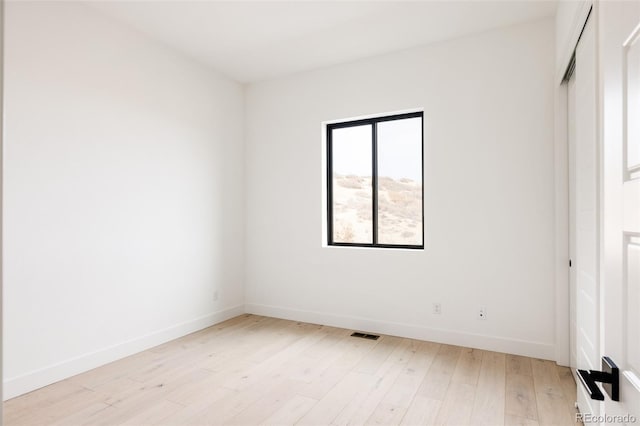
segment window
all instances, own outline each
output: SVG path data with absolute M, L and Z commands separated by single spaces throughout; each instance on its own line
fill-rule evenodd
M 327 124 L 327 192 L 328 244 L 336 246 L 380 247 L 395 248 L 423 248 L 423 112 L 412 113 L 337 123 Z

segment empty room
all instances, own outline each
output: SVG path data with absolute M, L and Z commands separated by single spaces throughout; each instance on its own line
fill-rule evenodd
M 1 2 L 2 283 L 2 421 L 7 426 L 154 425 L 592 425 L 640 423 L 640 0 L 244 1 L 184 0 L 8 0 Z

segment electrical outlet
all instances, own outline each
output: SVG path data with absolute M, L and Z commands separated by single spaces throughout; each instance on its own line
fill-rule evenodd
M 442 312 L 441 308 L 441 304 L 439 303 L 434 303 L 433 306 L 433 314 L 440 315 Z
M 482 320 L 486 320 L 487 313 L 486 308 L 487 307 L 481 306 L 478 311 L 478 319 Z
M 216 291 L 218 290 L 214 291 L 213 298 L 214 301 L 217 301 L 219 297 L 218 291 Z

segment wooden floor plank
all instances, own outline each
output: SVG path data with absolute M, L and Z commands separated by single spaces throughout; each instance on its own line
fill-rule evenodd
M 218 388 L 212 387 L 208 390 L 205 390 L 199 397 L 181 409 L 163 419 L 154 425 L 170 426 L 197 425 L 191 421 L 198 416 L 202 416 L 204 411 L 212 404 L 223 399 L 229 399 L 238 392 L 221 387 Z
M 370 388 L 376 378 L 368 374 L 357 372 L 351 372 L 346 376 L 321 399 L 318 402 L 310 411 L 299 420 L 296 424 L 301 425 L 326 425 L 331 424 L 345 407 L 357 396 L 361 389 L 365 389 Z
M 279 408 L 261 423 L 263 425 L 272 425 L 276 426 L 283 425 L 290 425 L 295 424 L 317 404 L 317 400 L 306 397 L 296 395 L 288 400 Z
M 32 408 L 27 414 L 16 419 L 12 419 L 4 418 L 4 425 L 19 425 L 23 426 L 42 425 L 48 425 L 53 424 L 86 409 L 90 406 L 94 406 L 100 402 L 101 396 L 94 391 L 85 388 L 84 390 L 68 395 L 64 398 L 59 399 L 46 406 L 46 408 L 40 410 Z
M 281 385 L 270 392 L 263 395 L 237 414 L 225 421 L 225 425 L 256 425 L 262 423 L 277 411 L 286 405 L 289 400 L 297 395 L 295 393 L 295 382 L 284 381 Z
M 471 419 L 472 410 L 474 402 L 476 390 L 476 385 L 472 385 L 465 383 L 455 382 L 451 382 L 448 388 L 447 392 L 438 412 L 434 425 L 468 425 L 472 424 Z
M 539 426 L 539 423 L 535 420 L 530 419 L 528 418 L 520 417 L 512 415 L 506 415 L 505 420 L 505 426 Z
M 515 355 L 506 354 L 506 374 L 517 374 L 530 376 L 532 375 L 531 362 L 531 358 Z
M 413 399 L 401 421 L 401 425 L 413 426 L 418 425 L 430 425 L 435 424 L 437 416 L 441 406 L 442 401 L 432 399 L 417 395 Z
M 544 425 L 563 424 L 573 424 L 575 418 L 569 410 L 569 403 L 564 394 L 558 373 L 554 362 L 546 360 L 533 359 L 531 363 L 538 410 L 538 422 Z
M 349 373 L 366 354 L 373 349 L 377 343 L 376 341 L 365 340 L 351 337 L 346 337 L 340 345 L 336 345 L 335 349 L 331 357 L 321 360 L 315 364 L 321 371 L 314 378 L 299 390 L 300 395 L 320 400 Z
M 438 400 L 442 401 L 444 399 L 450 382 L 457 365 L 459 358 L 462 352 L 462 348 L 457 346 L 441 345 L 439 350 L 422 384 L 417 393 L 426 398 Z
M 77 383 L 68 380 L 64 380 L 59 382 L 26 394 L 12 399 L 8 402 L 4 402 L 4 421 L 7 423 L 17 424 L 18 420 L 31 414 L 35 407 L 40 411 L 45 411 L 53 404 L 59 401 L 69 398 L 78 393 L 85 392 L 87 389 Z
M 374 411 L 392 386 L 407 364 L 412 354 L 412 340 L 404 339 L 396 348 L 373 376 L 374 381 L 370 388 L 366 389 L 363 388 L 360 394 L 350 402 L 334 420 L 331 424 L 338 425 L 360 425 L 364 424 Z
M 391 354 L 395 348 L 399 345 L 402 340 L 401 338 L 390 336 L 381 336 L 380 341 L 372 350 L 372 351 L 363 358 L 358 364 L 355 370 L 362 373 L 375 374 L 377 370 L 381 367 Z
M 505 391 L 506 361 L 505 354 L 485 351 L 483 353 L 475 398 L 471 416 L 471 420 L 474 425 L 499 426 L 504 425 L 505 419 Z
M 506 414 L 518 417 L 526 418 L 537 421 L 538 419 L 536 396 L 533 379 L 534 377 L 520 374 L 506 374 L 506 403 L 505 410 Z
M 560 366 L 556 366 L 557 373 L 560 379 L 561 388 L 567 404 L 567 409 L 572 417 L 575 419 L 575 424 L 580 424 L 580 422 L 577 418 L 576 397 L 568 397 L 576 394 L 576 383 L 572 372 L 570 368 Z
M 166 418 L 183 408 L 184 406 L 162 399 L 150 405 L 121 421 L 116 422 L 120 425 L 134 426 L 158 424 L 162 424 Z
M 439 345 L 429 342 L 423 342 L 415 341 L 415 348 L 407 364 L 369 419 L 367 420 L 367 424 L 395 425 L 400 423 L 411 403 L 430 367 L 439 349 Z
M 478 349 L 466 348 L 462 348 L 460 356 L 452 377 L 452 382 L 463 383 L 472 385 L 476 385 L 478 380 L 483 355 L 483 351 Z
M 88 405 L 86 405 L 80 410 L 60 418 L 56 421 L 51 422 L 48 426 L 63 426 L 83 424 L 94 422 L 110 412 L 116 410 L 116 408 L 102 402 L 98 402 Z

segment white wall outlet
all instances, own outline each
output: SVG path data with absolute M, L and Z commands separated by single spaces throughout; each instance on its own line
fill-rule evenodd
M 213 299 L 215 301 L 217 301 L 219 298 L 219 294 L 217 290 L 215 292 L 214 290 Z
M 433 314 L 440 315 L 442 312 L 441 308 L 441 304 L 439 303 L 434 303 L 433 306 Z
M 481 306 L 478 311 L 478 319 L 482 320 L 486 320 L 487 313 L 486 308 L 487 307 Z

